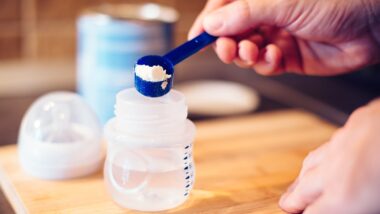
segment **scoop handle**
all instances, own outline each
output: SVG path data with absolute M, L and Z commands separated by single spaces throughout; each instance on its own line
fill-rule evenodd
M 177 64 L 207 46 L 212 43 L 218 38 L 216 37 L 211 35 L 206 32 L 205 32 L 203 33 L 202 33 L 196 37 L 188 41 L 174 49 L 165 55 L 163 57 L 170 61 L 173 65 L 173 66 Z

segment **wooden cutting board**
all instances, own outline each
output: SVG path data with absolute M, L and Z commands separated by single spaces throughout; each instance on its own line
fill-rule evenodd
M 195 187 L 188 201 L 180 207 L 168 211 L 168 213 L 282 213 L 278 207 L 277 202 L 281 194 L 296 176 L 300 168 L 303 159 L 308 152 L 329 139 L 336 127 L 311 114 L 296 110 L 287 110 L 226 119 L 206 121 L 197 123 L 197 135 L 194 150 L 196 169 L 196 178 Z M 34 178 L 26 174 L 20 169 L 15 145 L 0 148 L 0 184 L 10 202 L 17 213 L 140 213 L 134 211 L 123 209 L 114 204 L 106 191 L 103 183 L 101 171 L 96 174 L 78 179 L 63 181 L 45 181 Z

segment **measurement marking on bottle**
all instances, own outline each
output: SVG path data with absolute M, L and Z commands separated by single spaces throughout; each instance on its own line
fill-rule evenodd
M 193 179 L 192 165 L 191 160 L 192 162 L 192 156 L 191 147 L 191 143 L 190 145 L 186 145 L 184 148 L 184 155 L 183 159 L 184 163 L 185 181 L 185 191 L 184 196 L 186 196 L 188 195 L 193 184 L 192 177 Z

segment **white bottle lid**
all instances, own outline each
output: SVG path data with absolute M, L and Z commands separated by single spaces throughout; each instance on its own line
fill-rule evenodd
M 104 153 L 101 140 L 101 127 L 94 113 L 81 97 L 74 93 L 70 92 L 53 92 L 41 97 L 33 103 L 24 116 L 19 133 L 18 146 L 21 165 L 25 171 L 34 176 L 45 179 L 64 179 L 82 176 L 95 172 L 101 167 L 103 159 Z

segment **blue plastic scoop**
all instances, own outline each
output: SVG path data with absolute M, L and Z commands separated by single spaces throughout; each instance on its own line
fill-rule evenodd
M 146 96 L 153 97 L 157 97 L 162 96 L 169 92 L 173 84 L 174 70 L 174 66 L 185 59 L 194 54 L 208 45 L 214 42 L 218 38 L 205 32 L 179 46 L 163 56 L 151 55 L 145 56 L 141 58 L 137 61 L 135 66 L 138 65 L 144 65 L 153 66 L 158 65 L 162 67 L 166 70 L 166 74 L 171 75 L 169 78 L 163 81 L 155 82 L 148 81 L 144 80 L 135 74 L 135 88 L 142 94 Z M 163 88 L 163 83 L 166 85 Z M 168 81 L 165 83 L 163 82 Z

